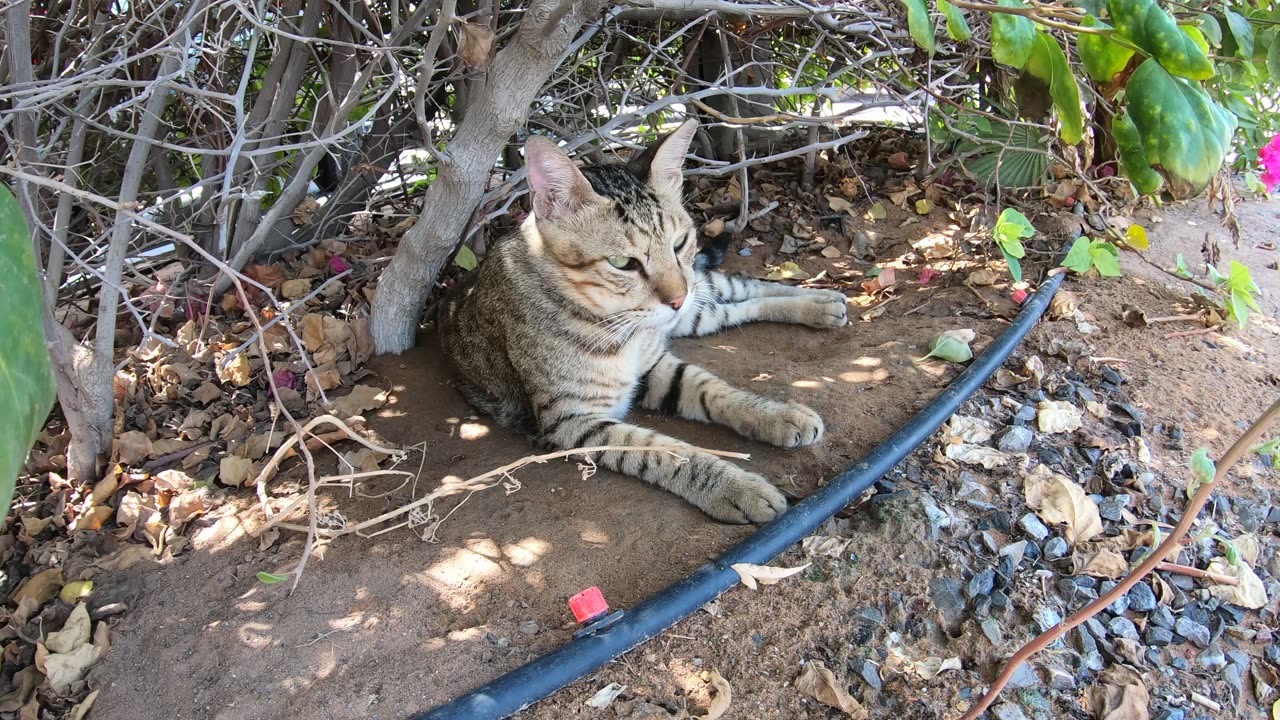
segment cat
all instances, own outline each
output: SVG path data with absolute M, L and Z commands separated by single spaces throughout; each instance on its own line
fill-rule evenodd
M 553 141 L 533 135 L 524 147 L 533 210 L 516 233 L 495 244 L 479 268 L 466 276 L 441 305 L 439 329 L 445 355 L 461 379 L 458 386 L 468 402 L 503 425 L 529 433 L 544 444 L 563 449 L 592 446 L 684 446 L 688 444 L 622 420 L 633 404 L 686 418 L 723 424 L 749 438 L 788 448 L 817 443 L 825 430 L 820 416 L 802 404 L 772 400 L 732 386 L 700 367 L 682 361 L 668 351 L 669 337 L 700 336 L 751 321 L 794 323 L 819 329 L 847 325 L 846 297 L 840 292 L 799 288 L 705 270 L 697 255 L 696 228 L 682 204 L 682 166 L 698 124 L 691 119 L 628 162 L 578 167 Z M 650 482 L 683 498 L 721 522 L 744 523 L 769 521 L 787 508 L 786 496 L 764 478 L 710 453 L 655 451 L 602 451 L 595 460 L 599 466 Z

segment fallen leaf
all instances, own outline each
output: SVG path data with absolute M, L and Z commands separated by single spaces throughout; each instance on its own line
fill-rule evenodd
M 956 414 L 949 419 L 945 427 L 945 432 L 952 438 L 957 438 L 963 442 L 974 443 L 984 443 L 991 439 L 994 433 L 986 421 L 975 417 Z
M 16 712 L 27 702 L 31 695 L 44 681 L 45 677 L 35 665 L 30 665 L 14 674 L 12 685 L 16 686 L 14 689 L 0 699 L 0 712 Z
M 131 567 L 141 560 L 154 557 L 151 548 L 140 544 L 128 544 L 115 553 L 94 563 L 99 567 L 110 570 L 124 570 Z
M 1209 563 L 1208 572 L 1237 579 L 1239 584 L 1233 585 L 1211 584 L 1207 589 L 1218 600 L 1249 609 L 1259 609 L 1267 606 L 1268 598 L 1263 583 L 1253 569 L 1242 560 L 1233 566 L 1226 558 L 1215 558 Z
M 476 68 L 486 66 L 494 56 L 496 44 L 496 34 L 487 23 L 464 22 L 462 26 L 462 30 L 459 44 L 458 55 L 467 67 Z
M 202 490 L 189 490 L 180 494 L 170 502 L 168 513 L 168 518 L 175 532 L 180 532 L 185 525 L 193 519 L 205 513 L 208 509 L 205 504 L 206 492 Z
M 83 701 L 73 707 L 66 720 L 83 720 L 91 709 L 100 691 L 96 689 L 88 694 Z
M 844 557 L 849 547 L 854 542 L 850 539 L 832 536 L 815 535 L 804 538 L 801 542 L 802 550 L 809 555 L 837 558 Z
M 479 266 L 479 261 L 474 251 L 466 245 L 461 245 L 454 258 L 454 264 L 464 270 L 469 271 L 475 270 Z
M 299 327 L 301 331 L 301 338 L 305 349 L 312 353 L 319 350 L 325 342 L 323 316 L 318 313 L 306 313 L 299 322 Z
M 1099 720 L 1149 720 L 1149 695 L 1141 675 L 1135 671 L 1122 665 L 1112 665 L 1101 676 L 1098 683 L 1090 692 L 1090 703 L 1093 716 Z
M 944 659 L 937 657 L 929 657 L 913 664 L 916 672 L 922 679 L 929 680 L 946 671 L 962 669 L 962 664 L 959 657 L 955 657 Z
M 176 493 L 191 489 L 195 487 L 195 479 L 183 471 L 170 469 L 163 471 L 154 476 L 154 482 L 157 490 L 166 491 L 172 493 Z
M 74 530 L 78 532 L 99 530 L 111 518 L 114 513 L 114 509 L 107 505 L 99 505 L 91 509 L 77 518 L 74 524 Z
M 920 199 L 915 202 L 915 210 L 918 215 L 927 215 L 934 209 L 934 203 L 927 199 Z
M 882 202 L 878 201 L 872 205 L 866 214 L 867 218 L 872 221 L 877 221 L 887 219 L 887 211 Z
M 224 366 L 220 360 L 216 365 L 216 373 L 219 379 L 224 383 L 228 382 L 238 387 L 245 387 L 252 381 L 252 370 L 250 362 L 246 354 L 242 351 Z
M 926 267 L 921 270 L 917 282 L 921 285 L 926 285 L 936 278 L 941 277 L 942 273 L 931 267 Z
M 306 296 L 311 290 L 311 281 L 308 279 L 292 279 L 284 282 L 280 288 L 280 294 L 285 298 L 291 300 L 297 300 Z
M 23 534 L 30 538 L 34 538 L 38 535 L 52 522 L 53 518 L 39 518 L 28 516 L 22 516 L 21 521 Z
M 77 604 L 60 630 L 49 634 L 45 640 L 44 645 L 52 653 L 70 653 L 89 642 L 91 637 L 91 622 L 86 604 L 82 602 Z
M 999 279 L 995 272 L 989 269 L 984 268 L 973 271 L 968 277 L 967 282 L 972 285 L 981 286 L 987 286 L 994 285 Z
M 1043 400 L 1038 403 L 1038 427 L 1041 432 L 1051 434 L 1073 432 L 1081 427 L 1083 414 L 1081 410 L 1071 403 L 1062 401 Z
M 192 393 L 192 397 L 203 405 L 207 405 L 223 396 L 222 390 L 212 383 L 205 381 Z
M 812 277 L 793 261 L 787 261 L 782 263 L 768 274 L 765 279 L 772 281 L 793 280 L 804 280 Z
M 701 720 L 717 720 L 726 713 L 730 706 L 732 699 L 732 687 L 716 670 L 711 670 L 709 681 L 715 692 L 706 715 L 701 716 Z
M 847 693 L 844 683 L 837 681 L 834 675 L 820 660 L 808 660 L 804 670 L 795 683 L 796 689 L 823 704 L 843 710 L 848 716 L 857 720 L 864 720 L 868 717 L 865 709 Z
M 709 237 L 714 237 L 723 233 L 725 229 L 725 221 L 721 218 L 715 218 L 703 225 L 702 230 L 703 234 Z
M 830 259 L 840 258 L 844 255 L 839 249 L 833 246 L 827 246 L 822 249 L 820 253 L 823 257 Z
M 81 678 L 86 670 L 97 660 L 99 655 L 98 650 L 94 645 L 86 643 L 69 653 L 57 653 L 49 654 L 45 659 L 45 670 L 49 684 L 55 693 L 64 694 L 69 690 L 72 684 Z
M 837 212 L 848 212 L 852 210 L 853 206 L 851 202 L 843 198 L 829 195 L 826 197 L 832 211 Z
M 239 487 L 247 480 L 253 465 L 251 460 L 232 455 L 228 455 L 221 459 L 219 467 L 219 479 L 223 484 L 234 487 Z
M 596 709 L 603 709 L 611 705 L 618 696 L 626 690 L 627 686 L 614 682 L 597 691 L 593 696 L 584 702 L 586 706 Z
M 152 443 L 145 433 L 138 431 L 128 431 L 117 437 L 113 444 L 113 454 L 118 462 L 125 465 L 135 465 L 148 458 L 152 453 Z
M 34 602 L 37 608 L 41 606 L 56 595 L 63 585 L 62 567 L 47 569 L 30 577 L 10 596 L 10 600 L 13 604 L 20 605 L 24 599 L 29 599 Z
M 324 390 L 329 390 L 339 386 L 341 383 L 341 374 L 334 364 L 320 367 L 308 372 L 306 376 L 307 388 L 314 393 L 318 388 Z
M 753 589 L 757 589 L 757 582 L 762 585 L 772 585 L 777 583 L 781 580 L 801 572 L 812 564 L 808 563 L 801 566 L 790 568 L 781 568 L 743 563 L 736 563 L 731 566 L 738 574 L 743 585 Z
M 376 387 L 362 384 L 355 386 L 349 394 L 334 401 L 334 413 L 343 420 L 368 410 L 380 408 L 387 402 L 388 392 Z
M 986 446 L 962 443 L 958 444 L 948 443 L 944 449 L 944 454 L 947 458 L 971 465 L 979 465 L 987 469 L 1007 464 L 1009 457 L 996 449 Z
M 74 603 L 78 600 L 91 594 L 94 586 L 94 581 L 90 580 L 84 580 L 66 584 L 61 590 L 58 597 L 65 603 L 70 604 Z
M 1129 567 L 1123 555 L 1113 550 L 1105 549 L 1094 553 L 1087 554 L 1079 553 L 1072 555 L 1072 562 L 1073 574 L 1081 574 L 1099 578 L 1116 579 L 1127 574 Z
M 252 280 L 264 286 L 274 289 L 284 282 L 285 276 L 282 270 L 274 265 L 249 265 L 244 268 L 243 273 Z
M 308 196 L 299 203 L 291 215 L 294 225 L 301 226 L 311 225 L 314 221 L 316 213 L 320 210 L 321 206 L 319 202 L 316 198 Z
M 1067 525 L 1065 536 L 1069 543 L 1074 544 L 1087 541 L 1103 532 L 1098 506 L 1084 492 L 1082 488 L 1064 476 L 1054 473 L 1041 465 L 1025 477 L 1024 494 L 1028 506 L 1032 507 L 1046 523 L 1055 524 L 1063 523 Z
M 930 352 L 915 362 L 921 362 L 934 356 L 955 363 L 962 363 L 972 359 L 973 355 L 970 344 L 976 337 L 976 333 L 970 329 L 959 329 L 943 332 L 930 346 Z

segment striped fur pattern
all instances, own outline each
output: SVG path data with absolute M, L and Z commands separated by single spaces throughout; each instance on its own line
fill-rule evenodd
M 803 405 L 769 399 L 730 385 L 703 368 L 682 361 L 667 350 L 669 337 L 705 335 L 747 322 L 770 321 L 833 329 L 847 324 L 845 297 L 839 293 L 801 289 L 695 268 L 696 232 L 681 202 L 681 165 L 697 125 L 691 120 L 627 164 L 578 168 L 552 142 L 533 137 L 525 147 L 534 209 L 519 233 L 496 244 L 483 264 L 443 303 L 440 326 L 444 351 L 462 379 L 459 387 L 470 404 L 507 426 L 528 432 L 549 446 L 566 449 L 589 446 L 671 446 L 685 443 L 623 420 L 633 405 L 696 420 L 723 424 L 750 438 L 786 448 L 818 442 L 824 432 L 821 417 Z M 737 523 L 768 521 L 787 508 L 783 494 L 764 478 L 718 457 L 698 452 L 631 451 L 601 453 L 598 465 L 641 479 L 681 496 L 718 520 Z

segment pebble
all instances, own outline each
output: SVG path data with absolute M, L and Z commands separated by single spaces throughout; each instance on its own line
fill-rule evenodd
M 989 595 L 994 588 L 995 578 L 996 573 L 993 569 L 987 568 L 974 575 L 965 588 L 965 594 L 971 599 L 982 596 Z
M 1020 707 L 1011 703 L 1003 703 L 993 708 L 992 713 L 996 720 L 1027 720 L 1026 716 Z
M 1150 622 L 1156 626 L 1171 630 L 1175 627 L 1176 620 L 1169 608 L 1161 604 L 1150 617 Z
M 1155 715 L 1155 720 L 1185 720 L 1186 716 L 1186 711 L 1181 708 L 1165 708 Z
M 1158 603 L 1153 591 L 1149 585 L 1144 582 L 1139 582 L 1128 592 L 1129 607 L 1132 611 L 1146 613 L 1156 610 Z
M 860 673 L 862 678 L 872 687 L 879 692 L 882 688 L 882 680 L 878 671 L 878 666 L 874 663 L 867 661 L 863 661 Z
M 1049 675 L 1049 683 L 1052 688 L 1059 690 L 1074 690 L 1077 686 L 1077 680 L 1073 674 L 1061 668 L 1054 666 L 1050 666 L 1047 668 Z
M 1012 531 L 1011 518 L 1008 512 L 1002 510 L 992 514 L 992 523 L 996 529 L 1003 533 L 1009 534 Z
M 1214 645 L 1203 651 L 1197 658 L 1197 662 L 1203 667 L 1207 669 L 1213 669 L 1223 667 L 1227 665 L 1226 657 L 1222 650 L 1218 646 Z
M 1179 657 L 1174 657 L 1169 663 L 1176 669 L 1183 671 L 1189 670 L 1189 664 L 1185 658 Z
M 1153 624 L 1148 624 L 1143 637 L 1143 641 L 1148 645 L 1156 647 L 1166 646 L 1172 643 L 1174 637 L 1172 631 L 1166 628 L 1160 627 Z
M 1003 610 L 1008 609 L 1010 605 L 1009 597 L 1005 592 L 998 590 L 993 592 L 990 597 L 992 606 L 998 609 Z
M 1051 466 L 1061 466 L 1064 461 L 1064 456 L 1058 449 L 1048 446 L 1039 448 L 1037 455 L 1043 464 Z
M 998 646 L 1002 644 L 1003 640 L 1001 625 L 995 618 L 987 618 L 981 622 L 981 628 L 984 634 L 993 645 Z
M 1280 506 L 1271 506 L 1266 515 L 1266 524 L 1280 524 Z
M 1012 426 L 1005 430 L 997 440 L 997 448 L 1002 452 L 1015 454 L 1026 453 L 1029 449 L 1034 437 L 1032 432 L 1029 428 L 1022 426 Z
M 1070 549 L 1068 544 L 1063 538 L 1055 536 L 1047 541 L 1044 546 L 1044 554 L 1047 559 L 1052 560 L 1060 559 L 1068 554 Z
M 519 631 L 526 635 L 534 635 L 538 633 L 540 629 L 538 624 L 534 621 L 524 621 L 519 626 Z
M 1175 631 L 1180 635 L 1202 648 L 1208 646 L 1210 641 L 1210 631 L 1207 627 L 1185 616 L 1178 618 L 1175 627 Z
M 963 615 L 966 603 L 962 594 L 964 586 L 960 581 L 950 578 L 938 578 L 930 582 L 930 597 L 936 607 L 948 622 L 957 622 Z
M 1027 535 L 1037 541 L 1041 541 L 1048 537 L 1050 533 L 1048 529 L 1035 514 L 1029 513 L 1020 518 L 1018 523 Z
M 1007 685 L 1009 688 L 1016 689 L 1039 686 L 1041 682 L 1038 674 L 1029 663 L 1023 662 L 1018 667 L 1010 678 Z
M 1108 628 L 1111 635 L 1118 637 L 1136 641 L 1139 639 L 1139 634 L 1137 629 L 1133 622 L 1127 618 L 1123 617 L 1115 617 L 1110 622 Z
M 1129 599 L 1127 593 L 1118 598 L 1108 606 L 1108 610 L 1115 615 L 1122 615 L 1129 609 Z M 1100 587 L 1099 594 L 1104 594 L 1114 588 L 1118 583 L 1109 580 L 1103 582 Z
M 1099 513 L 1102 518 L 1116 522 L 1123 520 L 1122 510 L 1128 507 L 1131 500 L 1130 494 L 1119 494 L 1104 498 L 1099 507 Z
M 1108 366 L 1102 366 L 1101 373 L 1105 381 L 1117 386 L 1124 384 L 1126 380 L 1120 372 Z
M 1025 422 L 1030 422 L 1036 419 L 1037 415 L 1037 409 L 1034 405 L 1028 404 L 1023 404 L 1014 415 L 1015 419 Z

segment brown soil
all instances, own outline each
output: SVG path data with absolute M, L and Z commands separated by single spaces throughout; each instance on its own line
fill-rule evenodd
M 113 629 L 111 651 L 89 678 L 100 691 L 94 718 L 405 718 L 455 696 L 569 640 L 574 626 L 564 600 L 589 585 L 599 585 L 613 606 L 626 608 L 683 576 L 751 531 L 715 523 L 673 495 L 605 472 L 584 481 L 573 463 L 553 462 L 519 471 L 521 490 L 505 496 L 500 488 L 474 494 L 442 525 L 435 545 L 402 530 L 370 539 L 342 539 L 309 564 L 297 592 L 256 581 L 255 572 L 284 567 L 301 553 L 300 539 L 290 535 L 263 552 L 249 535 L 262 516 L 246 494 L 193 536 L 193 551 L 164 566 L 139 567 L 101 582 L 140 577 L 146 584 L 142 599 Z M 834 718 L 840 714 L 804 698 L 791 687 L 806 658 L 847 658 L 858 646 L 854 614 L 897 593 L 911 613 L 929 610 L 928 581 L 956 570 L 947 554 L 930 542 L 918 501 L 899 499 L 854 514 L 848 533 L 857 562 L 833 562 L 760 592 L 735 588 L 720 599 L 718 616 L 703 612 L 521 715 L 531 719 L 640 717 L 658 707 L 705 712 L 709 696 L 702 672 L 715 668 L 734 686 L 729 718 Z M 800 497 L 878 444 L 951 380 L 956 370 L 939 363 L 912 363 L 942 330 L 972 326 L 982 342 L 1003 331 L 1004 291 L 981 289 L 994 314 L 963 284 L 915 285 L 918 264 L 899 271 L 900 296 L 877 317 L 833 332 L 761 324 L 675 345 L 678 354 L 759 393 L 807 402 L 827 420 L 827 436 L 817 447 L 786 452 L 749 442 L 721 428 L 661 417 L 635 419 L 703 447 L 751 452 L 751 466 Z M 1088 338 L 1093 355 L 1120 358 L 1133 402 L 1159 422 L 1181 424 L 1187 435 L 1182 453 L 1155 446 L 1155 463 L 1173 471 L 1198 444 L 1220 453 L 1245 423 L 1280 393 L 1280 327 L 1276 320 L 1280 272 L 1264 269 L 1278 254 L 1251 245 L 1280 235 L 1280 204 L 1247 203 L 1241 210 L 1247 235 L 1239 252 L 1224 244 L 1223 255 L 1244 259 L 1265 291 L 1264 314 L 1243 333 L 1165 340 L 1163 333 L 1192 326 L 1129 329 L 1118 318 L 1120 305 L 1136 302 L 1153 315 L 1174 315 L 1189 286 L 1125 256 L 1126 281 L 1071 280 L 1101 330 Z M 472 476 L 532 453 L 528 442 L 472 414 L 453 389 L 428 334 L 413 352 L 375 362 L 372 370 L 394 389 L 394 399 L 371 424 L 388 442 L 426 445 L 422 483 Z M 930 717 L 955 704 L 961 690 L 989 682 L 996 661 L 972 623 L 952 636 L 924 637 L 930 655 L 964 657 L 966 672 L 945 674 L 930 682 L 895 680 L 876 694 L 851 676 L 873 717 Z M 1197 206 L 1162 211 L 1163 223 L 1152 225 L 1152 260 L 1170 266 L 1176 251 L 1194 265 L 1206 230 L 1222 235 L 1213 217 Z M 893 215 L 880 245 L 881 260 L 899 258 L 928 229 L 947 230 L 944 218 L 896 229 Z M 583 700 L 611 681 L 629 686 L 620 704 L 603 711 L 583 707 Z M 407 498 L 333 501 L 351 517 L 366 517 Z M 1071 321 L 1043 323 L 1028 342 L 1033 349 L 1053 338 L 1079 336 Z M 1001 651 L 1010 652 L 1030 634 L 1023 624 L 1009 624 Z M 759 272 L 761 250 L 752 258 L 730 257 L 732 268 Z M 815 255 L 801 262 L 811 272 L 837 266 Z M 923 482 L 942 481 L 925 450 Z M 778 564 L 803 563 L 795 551 Z

